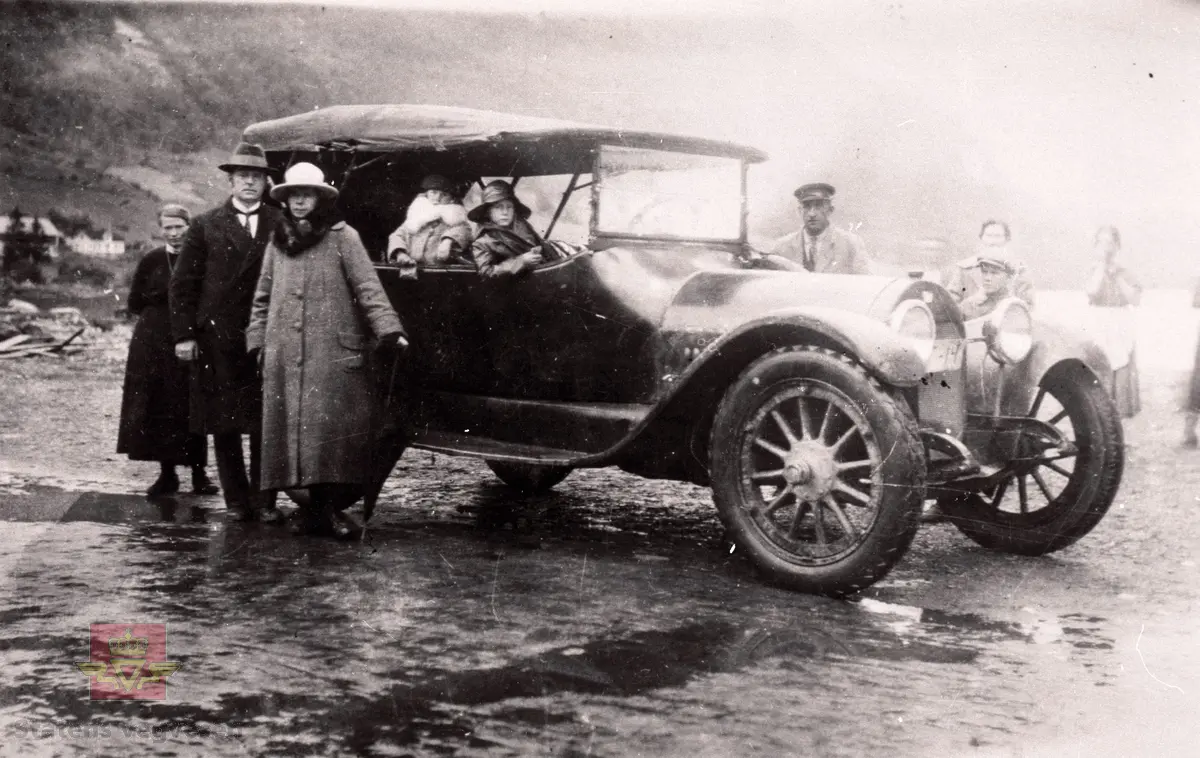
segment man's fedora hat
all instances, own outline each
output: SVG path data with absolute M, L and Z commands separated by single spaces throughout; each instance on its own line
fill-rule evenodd
M 313 163 L 301 162 L 289 167 L 284 175 L 284 182 L 271 188 L 270 195 L 274 200 L 282 202 L 292 190 L 302 188 L 315 190 L 319 194 L 329 199 L 337 198 L 338 190 L 326 182 L 323 171 Z
M 835 188 L 829 183 L 814 183 L 804 184 L 794 191 L 794 196 L 802 203 L 813 201 L 826 201 L 831 200 L 835 193 Z
M 484 187 L 480 204 L 471 210 L 468 214 L 468 219 L 476 223 L 483 223 L 487 221 L 487 214 L 489 206 L 504 200 L 512 200 L 517 214 L 522 218 L 528 218 L 532 211 L 516 197 L 512 187 L 508 182 L 501 180 L 494 180 Z
M 240 142 L 235 148 L 230 157 L 225 163 L 219 165 L 220 170 L 230 173 L 240 169 L 260 170 L 268 173 L 269 167 L 264 151 L 260 145 L 244 142 Z

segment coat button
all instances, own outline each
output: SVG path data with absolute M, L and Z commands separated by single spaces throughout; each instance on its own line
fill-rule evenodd
M 295 290 L 293 294 L 298 298 L 303 299 L 303 290 Z
M 296 365 L 300 367 L 303 363 L 303 359 L 301 358 L 297 358 L 296 361 Z
M 299 331 L 302 329 L 302 323 L 298 321 L 293 323 L 293 325 L 296 330 Z

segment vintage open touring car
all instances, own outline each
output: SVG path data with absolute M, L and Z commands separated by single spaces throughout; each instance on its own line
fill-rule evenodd
M 812 274 L 757 252 L 747 242 L 746 171 L 767 157 L 757 149 L 714 140 L 440 106 L 379 105 L 331 107 L 249 126 L 243 138 L 262 145 L 276 171 L 299 161 L 314 161 L 341 188 L 341 210 L 377 259 L 379 277 L 413 338 L 403 392 L 418 401 L 408 410 L 414 447 L 484 459 L 501 480 L 523 490 L 549 490 L 576 468 L 615 466 L 638 475 L 710 485 L 716 509 L 735 545 L 771 580 L 805 591 L 845 595 L 877 582 L 902 557 L 917 532 L 923 501 L 936 499 L 963 533 L 986 547 L 1033 556 L 1061 549 L 1093 529 L 1111 504 L 1122 476 L 1123 450 L 1121 423 L 1100 379 L 1111 375 L 1101 349 L 1064 327 L 1042 323 L 1019 300 L 1007 300 L 988 318 L 965 324 L 951 296 L 936 284 L 916 279 Z M 385 262 L 385 239 L 401 222 L 423 176 L 433 172 L 461 182 L 470 208 L 487 180 L 507 177 L 533 212 L 530 222 L 549 240 L 544 263 L 523 277 L 484 278 L 468 263 L 421 267 L 414 277 Z M 378 486 L 391 470 L 401 449 L 382 436 Z

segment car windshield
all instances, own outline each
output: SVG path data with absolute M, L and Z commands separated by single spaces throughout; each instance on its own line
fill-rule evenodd
M 719 240 L 739 240 L 742 228 L 742 165 L 738 159 L 603 145 L 596 163 L 599 191 L 597 232 L 603 234 Z

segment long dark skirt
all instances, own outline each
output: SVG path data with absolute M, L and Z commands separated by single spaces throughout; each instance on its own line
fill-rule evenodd
M 1124 418 L 1132 418 L 1141 410 L 1139 380 L 1136 362 L 1136 353 L 1130 355 L 1129 363 L 1113 372 L 1113 394 L 1114 400 L 1120 414 Z
M 117 448 L 117 452 L 127 454 L 130 459 L 154 461 L 178 465 L 204 465 L 206 461 L 206 438 L 189 432 L 189 373 L 185 365 L 176 358 L 167 309 L 163 306 L 150 306 L 143 311 L 134 330 L 127 361 Z
M 1198 339 L 1189 389 L 1185 404 L 1185 410 L 1192 412 L 1200 413 L 1200 341 Z

